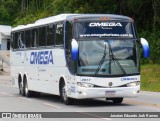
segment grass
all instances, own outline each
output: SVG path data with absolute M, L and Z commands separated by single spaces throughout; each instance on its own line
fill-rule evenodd
M 141 66 L 141 90 L 146 91 L 160 92 L 160 65 L 143 65 L 145 66 Z

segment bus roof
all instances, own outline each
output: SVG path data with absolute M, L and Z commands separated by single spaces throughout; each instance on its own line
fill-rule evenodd
M 106 17 L 108 18 L 118 20 L 116 19 L 121 20 L 133 21 L 134 20 L 129 17 L 121 15 L 111 14 L 60 14 L 58 15 L 49 17 L 37 20 L 36 22 L 35 20 L 35 23 L 24 25 L 20 25 L 12 29 L 12 31 L 16 31 L 29 28 L 34 27 L 35 27 L 48 24 L 50 23 L 54 23 L 55 22 L 67 20 L 77 18 L 83 18 L 81 19 L 86 18 L 91 19 L 97 17 Z

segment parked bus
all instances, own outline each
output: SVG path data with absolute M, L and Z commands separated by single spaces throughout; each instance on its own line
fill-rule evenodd
M 11 48 L 10 52 L 11 64 L 11 70 L 12 84 L 19 88 L 20 95 L 29 97 L 35 94 L 44 93 L 59 95 L 65 104 L 72 104 L 75 99 L 105 98 L 114 102 L 112 103 L 122 103 L 124 97 L 134 97 L 138 96 L 140 89 L 140 62 L 139 57 L 140 55 L 139 50 L 140 42 L 143 48 L 143 54 L 145 58 L 149 58 L 149 47 L 148 43 L 144 38 L 138 39 L 134 25 L 134 20 L 126 16 L 105 14 L 61 14 L 59 15 L 41 19 L 32 24 L 18 26 L 12 29 L 11 38 Z

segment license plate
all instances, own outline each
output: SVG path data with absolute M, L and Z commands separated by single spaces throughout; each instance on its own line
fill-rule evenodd
M 105 95 L 108 96 L 114 96 L 116 93 L 116 91 L 105 91 Z

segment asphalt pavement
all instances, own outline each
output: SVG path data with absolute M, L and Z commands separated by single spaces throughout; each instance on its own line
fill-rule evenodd
M 139 115 L 143 116 L 147 113 L 155 114 L 156 117 L 156 114 L 160 115 L 160 93 L 154 92 L 149 92 L 141 91 L 139 97 L 135 98 L 125 98 L 122 104 L 114 104 L 111 102 L 107 101 L 104 99 L 99 99 L 77 100 L 74 105 L 66 105 L 61 102 L 60 103 L 60 98 L 57 96 L 47 94 L 43 94 L 39 97 L 35 97 L 29 98 L 21 96 L 18 93 L 18 89 L 14 87 L 11 85 L 10 68 L 6 66 L 3 72 L 0 72 L 0 113 L 13 112 L 11 113 L 18 112 L 19 114 L 24 113 L 28 112 L 36 113 L 40 112 L 41 113 L 46 113 L 43 115 L 54 117 L 56 118 L 52 118 L 36 119 L 30 118 L 29 121 L 42 121 L 40 120 L 65 121 L 67 120 L 72 121 L 87 121 L 102 121 L 102 120 L 121 121 L 127 120 L 133 121 L 131 120 L 138 121 L 153 121 L 158 121 L 160 117 L 158 118 L 138 118 L 128 117 L 131 116 L 127 113 L 135 113 L 135 115 Z M 15 118 L 19 115 L 14 115 L 15 117 L 11 119 L 9 118 L 0 118 L 0 121 L 21 120 L 19 121 L 28 120 L 26 119 L 22 119 L 22 117 Z M 126 117 L 125 118 L 118 117 L 120 118 L 114 117 L 118 114 L 117 113 L 123 114 L 124 117 L 124 113 Z M 104 114 L 109 115 L 113 114 L 113 117 L 105 117 Z M 144 113 L 144 115 L 140 113 L 140 112 Z M 26 114 L 22 116 L 26 116 L 28 114 Z M 95 112 L 97 113 L 92 113 Z

